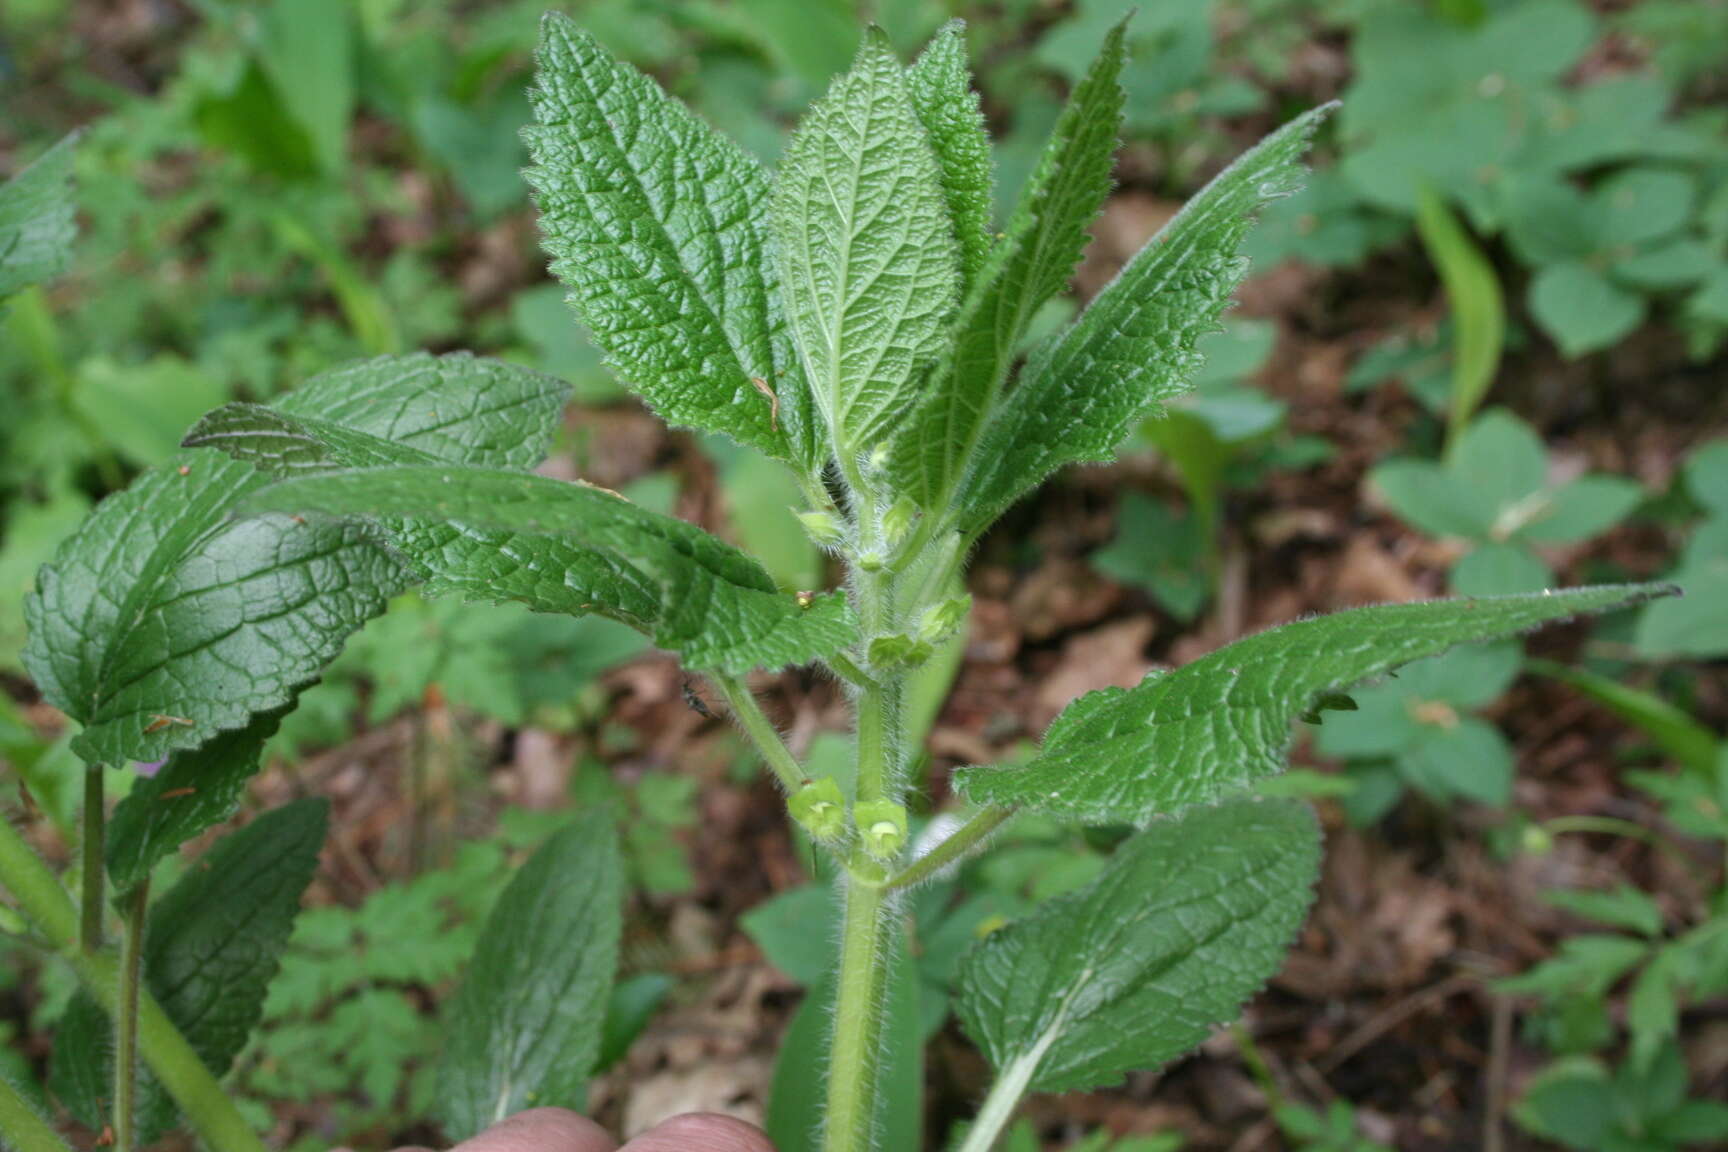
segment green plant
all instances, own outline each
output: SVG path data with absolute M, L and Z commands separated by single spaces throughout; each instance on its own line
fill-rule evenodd
M 315 376 L 275 404 L 229 403 L 199 420 L 176 459 L 102 503 L 38 576 L 26 663 L 44 695 L 82 726 L 71 747 L 87 765 L 81 910 L 10 825 L 0 825 L 0 882 L 115 1024 L 112 1119 L 118 1152 L 136 1147 L 139 1058 L 210 1145 L 227 1152 L 260 1146 L 215 1080 L 232 1036 L 209 1042 L 143 964 L 153 865 L 229 813 L 281 716 L 355 632 L 406 587 L 627 622 L 710 679 L 783 788 L 793 818 L 833 861 L 842 910 L 830 1032 L 816 1031 L 824 1149 L 860 1152 L 905 1115 L 883 1115 L 884 1079 L 917 1075 L 916 1018 L 891 1007 L 913 981 L 902 923 L 908 897 L 1024 812 L 1064 824 L 1133 827 L 1087 883 L 990 932 L 958 962 L 955 1008 L 998 1076 L 961 1148 L 990 1148 L 1027 1092 L 1084 1089 L 1178 1057 L 1273 974 L 1306 910 L 1321 850 L 1316 822 L 1301 803 L 1253 797 L 1253 786 L 1283 769 L 1292 724 L 1315 699 L 1451 647 L 1642 602 L 1668 589 L 1635 585 L 1360 609 L 1262 632 L 1132 688 L 1091 693 L 1070 704 L 1024 763 L 962 768 L 953 784 L 969 804 L 950 835 L 913 854 L 908 719 L 924 665 L 965 621 L 957 574 L 981 533 L 1060 467 L 1106 459 L 1158 402 L 1181 393 L 1245 268 L 1238 251 L 1258 207 L 1298 186 L 1302 151 L 1327 108 L 1295 118 L 1214 178 L 1073 322 L 1018 353 L 1040 307 L 1065 288 L 1109 183 L 1121 111 L 1122 26 L 1075 87 L 1017 208 L 999 233 L 991 224 L 991 160 L 958 26 L 943 30 L 909 69 L 872 28 L 852 67 L 804 117 L 772 182 L 749 156 L 561 16 L 545 21 L 528 143 L 546 249 L 611 367 L 670 423 L 720 432 L 787 465 L 808 503 L 803 522 L 847 567 L 842 591 L 784 590 L 754 558 L 695 527 L 596 487 L 535 475 L 567 389 L 525 370 L 462 355 L 381 357 Z M 574 1099 L 601 1052 L 601 1021 L 616 962 L 622 868 L 611 813 L 596 807 L 546 842 L 505 887 L 454 1003 L 437 1093 L 446 1134 L 457 1139 L 531 1102 Z M 796 664 L 823 667 L 847 685 L 856 723 L 848 785 L 798 763 L 743 682 L 749 671 Z M 105 822 L 100 764 L 166 760 Z M 210 987 L 231 1022 L 256 1018 L 261 980 Z M 278 952 L 226 918 L 231 946 L 267 976 Z M 297 892 L 291 854 L 253 862 L 282 891 Z M 119 956 L 103 947 L 107 881 L 122 909 Z M 8 1137 L 54 1147 L 15 1109 Z M 212 850 L 240 854 L 261 819 Z

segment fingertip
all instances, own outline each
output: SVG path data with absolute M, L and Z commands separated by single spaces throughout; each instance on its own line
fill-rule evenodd
M 615 1152 L 617 1145 L 601 1128 L 585 1118 L 563 1108 L 543 1107 L 516 1113 L 457 1146 L 451 1152 Z
M 758 1128 L 730 1116 L 708 1113 L 694 1113 L 672 1117 L 628 1143 L 621 1152 L 775 1152 L 772 1145 Z

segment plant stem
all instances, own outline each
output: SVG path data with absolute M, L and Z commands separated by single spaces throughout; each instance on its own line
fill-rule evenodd
M 917 885 L 933 877 L 941 871 L 965 857 L 1015 814 L 1014 810 L 992 806 L 979 810 L 950 835 L 891 879 L 885 887 L 889 892 Z
M 146 879 L 127 897 L 122 929 L 117 1010 L 115 1017 L 116 1048 L 114 1058 L 113 1125 L 115 1152 L 133 1152 L 136 1108 L 135 1099 L 138 1054 L 137 1033 L 140 995 L 143 971 L 142 957 L 148 900 L 148 883 Z
M 82 855 L 80 947 L 88 953 L 101 948 L 104 922 L 105 843 L 105 804 L 103 767 L 99 764 L 86 765 L 84 782 Z
M 145 1061 L 213 1152 L 266 1152 L 264 1144 L 250 1128 L 193 1049 L 147 990 L 139 989 L 137 1027 L 138 1046 Z M 0 820 L 0 882 L 17 900 L 21 911 L 45 936 L 111 1018 L 119 1016 L 120 965 L 110 951 L 85 952 L 78 943 L 79 915 L 64 888 L 8 821 Z
M 957 1152 L 990 1152 L 1011 1120 L 1049 1046 L 1060 1031 L 1053 1025 L 1036 1045 L 1001 1070 L 965 1139 Z
M 882 887 L 854 874 L 847 881 L 834 1028 L 831 1043 L 824 1145 L 825 1152 L 866 1152 L 875 1146 L 873 1140 L 890 938 L 896 920 Z
M 795 793 L 804 785 L 806 775 L 801 765 L 782 739 L 778 730 L 765 714 L 748 686 L 738 677 L 715 673 L 712 677 L 733 715 L 788 795 Z
M 0 1075 L 0 1143 L 19 1152 L 70 1152 L 70 1148 L 60 1137 L 52 1126 L 8 1079 Z

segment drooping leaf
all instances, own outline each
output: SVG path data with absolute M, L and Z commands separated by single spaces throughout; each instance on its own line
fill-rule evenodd
M 1033 915 L 987 936 L 962 961 L 958 1010 L 969 1034 L 981 1045 L 1001 1077 L 1038 1091 L 1067 1091 L 1112 1083 L 1129 1071 L 1158 1067 L 1201 1043 L 1215 1024 L 1226 1022 L 1276 973 L 1307 909 L 1318 866 L 1320 840 L 1313 816 L 1301 802 L 1237 799 L 1217 807 L 1192 809 L 1178 818 L 1159 820 L 1119 847 L 1096 879 L 1078 892 L 1048 902 Z
M 1433 189 L 1423 186 L 1418 193 L 1417 229 L 1422 242 L 1443 283 L 1452 317 L 1455 342 L 1448 414 L 1449 433 L 1454 436 L 1461 434 L 1495 379 L 1503 351 L 1505 332 L 1505 309 L 1500 285 L 1491 263 Z
M 474 957 L 450 1008 L 439 1072 L 439 1106 L 447 1137 L 459 1141 L 532 1104 L 569 1106 L 577 1102 L 599 1054 L 608 1000 L 615 975 L 622 914 L 622 864 L 611 811 L 594 808 L 552 836 L 517 872 L 489 915 Z
M 406 585 L 408 574 L 374 529 L 355 524 L 301 523 L 288 516 L 233 520 L 235 505 L 267 481 L 248 464 L 193 450 L 103 502 L 42 570 L 26 609 L 30 635 L 24 662 L 49 701 L 86 726 L 74 748 L 91 762 L 153 761 L 247 724 L 253 716 L 282 707 L 339 651 L 345 639 Z M 539 462 L 563 385 L 516 368 L 463 356 L 419 356 L 368 360 L 315 377 L 279 403 L 285 414 L 318 416 L 361 433 L 390 437 L 447 461 L 525 467 Z
M 75 231 L 72 179 L 75 137 L 69 135 L 0 187 L 0 299 L 34 283 L 47 282 L 60 274 L 69 262 Z
M 925 365 L 940 351 L 959 283 L 959 256 L 935 154 L 915 109 L 904 71 L 880 29 L 868 30 L 852 71 L 837 80 L 825 98 L 812 106 L 790 141 L 772 197 L 772 225 L 785 308 L 814 403 L 832 432 L 835 452 L 843 464 L 884 442 L 907 402 Z
M 607 615 L 641 629 L 663 647 L 679 652 L 691 666 L 732 672 L 811 661 L 853 642 L 856 627 L 843 597 L 828 594 L 801 605 L 796 595 L 779 591 L 770 575 L 748 556 L 687 522 L 646 511 L 603 489 L 517 472 L 418 465 L 341 471 L 291 478 L 248 499 L 244 512 L 404 519 L 390 525 L 392 544 L 415 564 L 432 594 L 455 591 L 472 598 L 520 601 L 539 611 Z
M 1118 78 L 1125 56 L 1123 27 L 1113 29 L 1094 64 L 1073 92 L 1002 238 L 963 302 L 953 330 L 953 343 L 919 397 L 919 406 L 894 444 L 893 467 L 899 486 L 929 511 L 942 511 L 980 436 L 1030 322 L 1041 306 L 1066 286 L 1086 244 L 1088 229 L 1108 193 L 1124 97 Z
M 264 743 L 277 731 L 283 712 L 279 710 L 261 714 L 245 727 L 223 732 L 196 748 L 175 751 L 153 777 L 138 780 L 110 817 L 106 833 L 105 855 L 107 871 L 117 897 L 123 897 L 150 876 L 156 864 L 187 841 L 235 814 L 248 782 L 259 769 Z
M 907 82 L 914 109 L 927 134 L 938 161 L 941 184 L 960 252 L 962 286 L 973 283 L 992 245 L 993 172 L 990 145 L 977 93 L 973 90 L 962 21 L 954 19 L 941 29 L 908 71 Z
M 1184 390 L 1200 364 L 1195 342 L 1212 330 L 1247 268 L 1239 250 L 1259 206 L 1299 189 L 1303 172 L 1301 158 L 1312 134 L 1334 105 L 1327 105 L 1303 114 L 1270 135 L 1205 186 L 1131 261 L 1070 328 L 1035 348 L 1017 384 L 988 422 L 963 494 L 968 526 L 985 525 L 1052 472 L 1065 464 L 1108 460 L 1134 423 L 1163 400 Z
M 641 73 L 613 58 L 567 17 L 551 13 L 543 23 L 532 102 L 537 124 L 524 131 L 535 166 L 528 171 L 553 272 L 572 289 L 571 303 L 618 373 L 670 424 L 716 431 L 813 471 L 819 456 L 803 384 L 784 334 L 770 285 L 766 215 L 769 183 L 756 162 Z
M 266 992 L 276 972 L 305 888 L 312 877 L 327 825 L 328 801 L 308 798 L 278 808 L 218 842 L 149 912 L 143 961 L 147 986 L 208 1068 L 218 1078 L 227 1071 L 261 1016 Z M 109 1023 L 94 999 L 82 991 L 72 1001 L 58 1034 L 55 1055 L 56 1091 L 83 1123 L 99 1129 L 104 1122 L 99 1104 L 112 1089 Z M 165 1091 L 147 1071 L 141 1077 L 138 1105 L 142 1143 L 151 1142 L 175 1122 L 175 1107 Z
M 1516 635 L 1552 621 L 1627 607 L 1674 591 L 1662 585 L 1618 585 L 1527 595 L 1374 606 L 1288 624 L 1242 639 L 1180 668 L 1150 676 L 1133 689 L 1108 689 L 1081 696 L 1051 725 L 1039 754 L 1021 767 L 967 767 L 956 772 L 955 785 L 975 802 L 1028 807 L 1086 821 L 1138 821 L 1215 799 L 1282 770 L 1292 723 L 1321 692 L 1336 691 L 1460 644 Z

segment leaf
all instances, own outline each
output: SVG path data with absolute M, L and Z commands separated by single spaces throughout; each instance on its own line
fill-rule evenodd
M 277 808 L 216 843 L 149 912 L 144 958 L 147 985 L 213 1076 L 225 1074 L 261 1017 L 267 989 L 276 972 L 303 894 L 313 875 L 327 825 L 328 801 L 308 798 Z M 67 1074 L 57 1089 L 70 1106 L 91 1108 L 90 1092 L 105 1098 L 112 1082 L 107 1020 L 93 998 L 81 991 L 69 1006 L 56 1047 L 55 1068 L 65 1063 Z M 146 1071 L 137 1103 L 146 1144 L 175 1123 L 174 1106 L 163 1088 Z M 94 1115 L 75 1113 L 89 1126 L 101 1127 L 100 1107 Z
M 1040 1091 L 1078 1090 L 1113 1083 L 1129 1071 L 1158 1067 L 1201 1043 L 1214 1025 L 1228 1020 L 1278 970 L 1309 903 L 1318 867 L 1320 839 L 1313 815 L 1299 802 L 1238 799 L 1214 808 L 1194 808 L 1179 818 L 1158 820 L 1117 849 L 1098 878 L 1079 892 L 1049 902 L 1032 915 L 987 937 L 962 961 L 958 1010 L 965 1025 L 1002 1077 Z
M 697 668 L 742 672 L 759 665 L 776 666 L 819 659 L 855 641 L 856 626 L 844 598 L 830 593 L 802 606 L 797 595 L 779 592 L 771 576 L 749 557 L 693 525 L 643 510 L 607 490 L 518 472 L 419 465 L 342 471 L 292 478 L 248 499 L 244 511 L 250 515 L 286 512 L 319 516 L 413 518 L 391 527 L 393 545 L 414 563 L 433 595 L 456 591 L 473 599 L 516 600 L 538 610 L 578 615 L 599 613 L 635 626 Z
M 343 0 L 275 0 L 260 13 L 258 60 L 276 91 L 283 108 L 305 134 L 323 170 L 336 173 L 345 168 L 348 131 L 356 100 L 356 31 L 352 7 Z
M 826 97 L 812 106 L 792 136 L 775 185 L 771 217 L 785 307 L 814 403 L 830 429 L 836 456 L 844 467 L 885 440 L 900 416 L 925 365 L 941 351 L 959 283 L 959 252 L 949 218 L 936 157 L 913 105 L 905 74 L 880 29 L 869 29 L 850 73 L 836 80 Z
M 153 761 L 195 746 L 286 704 L 338 653 L 347 635 L 380 612 L 409 576 L 373 528 L 350 524 L 303 524 L 288 516 L 233 520 L 235 506 L 266 482 L 248 464 L 193 450 L 103 502 L 42 570 L 25 612 L 31 630 L 24 663 L 49 701 L 85 726 L 73 748 L 92 762 Z M 364 361 L 311 379 L 279 405 L 290 417 L 310 414 L 458 462 L 527 466 L 539 460 L 563 391 L 558 382 L 467 356 L 437 358 L 421 355 Z
M 1573 358 L 1614 345 L 1643 322 L 1647 309 L 1643 298 L 1619 288 L 1583 260 L 1569 260 L 1542 268 L 1532 280 L 1529 291 L 1529 307 L 1538 324 L 1554 339 L 1567 358 Z
M 1673 592 L 1667 585 L 1618 585 L 1531 595 L 1374 606 L 1292 623 L 1240 640 L 1173 671 L 1152 675 L 1131 690 L 1108 689 L 1081 696 L 1050 726 L 1040 753 L 1021 767 L 965 767 L 956 772 L 955 785 L 974 802 L 1033 808 L 1088 822 L 1137 821 L 1215 799 L 1283 770 L 1291 723 L 1319 693 L 1339 690 L 1459 644 L 1515 635 L 1552 621 L 1629 606 Z
M 568 1105 L 578 1100 L 599 1054 L 607 1005 L 616 971 L 622 912 L 622 865 L 611 811 L 592 809 L 552 836 L 521 868 L 494 905 L 466 976 L 451 1003 L 438 1076 L 440 1110 L 447 1138 L 461 1140 L 531 1104 Z
M 1715 734 L 1684 710 L 1649 692 L 1585 668 L 1576 668 L 1544 660 L 1533 660 L 1528 663 L 1529 670 L 1566 683 L 1599 703 L 1650 738 L 1663 752 L 1706 781 L 1715 777 L 1719 743 Z
M 973 90 L 964 34 L 964 21 L 952 20 L 939 31 L 907 73 L 907 85 L 914 109 L 924 128 L 938 162 L 941 185 L 960 253 L 962 285 L 972 284 L 992 246 L 993 172 L 990 145 L 977 93 Z
M 281 724 L 282 710 L 260 714 L 246 727 L 224 732 L 196 748 L 176 751 L 153 776 L 138 780 L 110 817 L 106 833 L 105 856 L 107 871 L 117 897 L 124 897 L 150 876 L 156 864 L 187 841 L 235 815 L 248 782 L 260 767 L 263 746 Z
M 1418 191 L 1417 229 L 1423 244 L 1444 285 L 1452 318 L 1455 342 L 1448 422 L 1449 434 L 1460 435 L 1495 379 L 1505 344 L 1505 309 L 1498 279 L 1487 258 L 1433 190 L 1424 184 Z
M 1664 918 L 1661 908 L 1649 895 L 1628 884 L 1622 883 L 1613 889 L 1603 890 L 1575 889 L 1554 889 L 1543 893 L 1542 899 L 1551 906 L 1603 925 L 1620 928 L 1649 937 L 1656 937 L 1661 934 Z
M 1247 268 L 1238 251 L 1259 207 L 1299 188 L 1303 171 L 1300 160 L 1311 135 L 1334 104 L 1305 113 L 1271 134 L 1207 185 L 1131 261 L 1070 328 L 1035 348 L 1018 384 L 988 421 L 963 496 L 969 526 L 984 526 L 1058 467 L 1071 463 L 1109 460 L 1132 426 L 1160 401 L 1183 392 L 1200 364 L 1197 341 L 1212 330 Z
M 538 204 L 543 241 L 555 274 L 573 290 L 569 300 L 617 372 L 670 424 L 716 431 L 814 472 L 819 455 L 806 397 L 771 291 L 766 216 L 768 184 L 757 163 L 640 72 L 616 60 L 565 16 L 550 13 L 543 21 L 535 88 L 530 94 L 537 124 L 524 130 L 534 164 L 527 174 Z
M 76 232 L 72 188 L 75 136 L 67 136 L 0 187 L 0 299 L 33 284 L 46 282 L 60 275 L 68 265 Z
M 1123 29 L 1119 24 L 1109 35 L 1096 61 L 1072 94 L 1003 236 L 961 305 L 949 346 L 907 425 L 895 442 L 892 464 L 898 486 L 928 511 L 942 513 L 972 454 L 1029 325 L 1040 308 L 1067 285 L 1087 241 L 1089 227 L 1108 193 L 1124 97 L 1118 78 L 1124 60 Z

